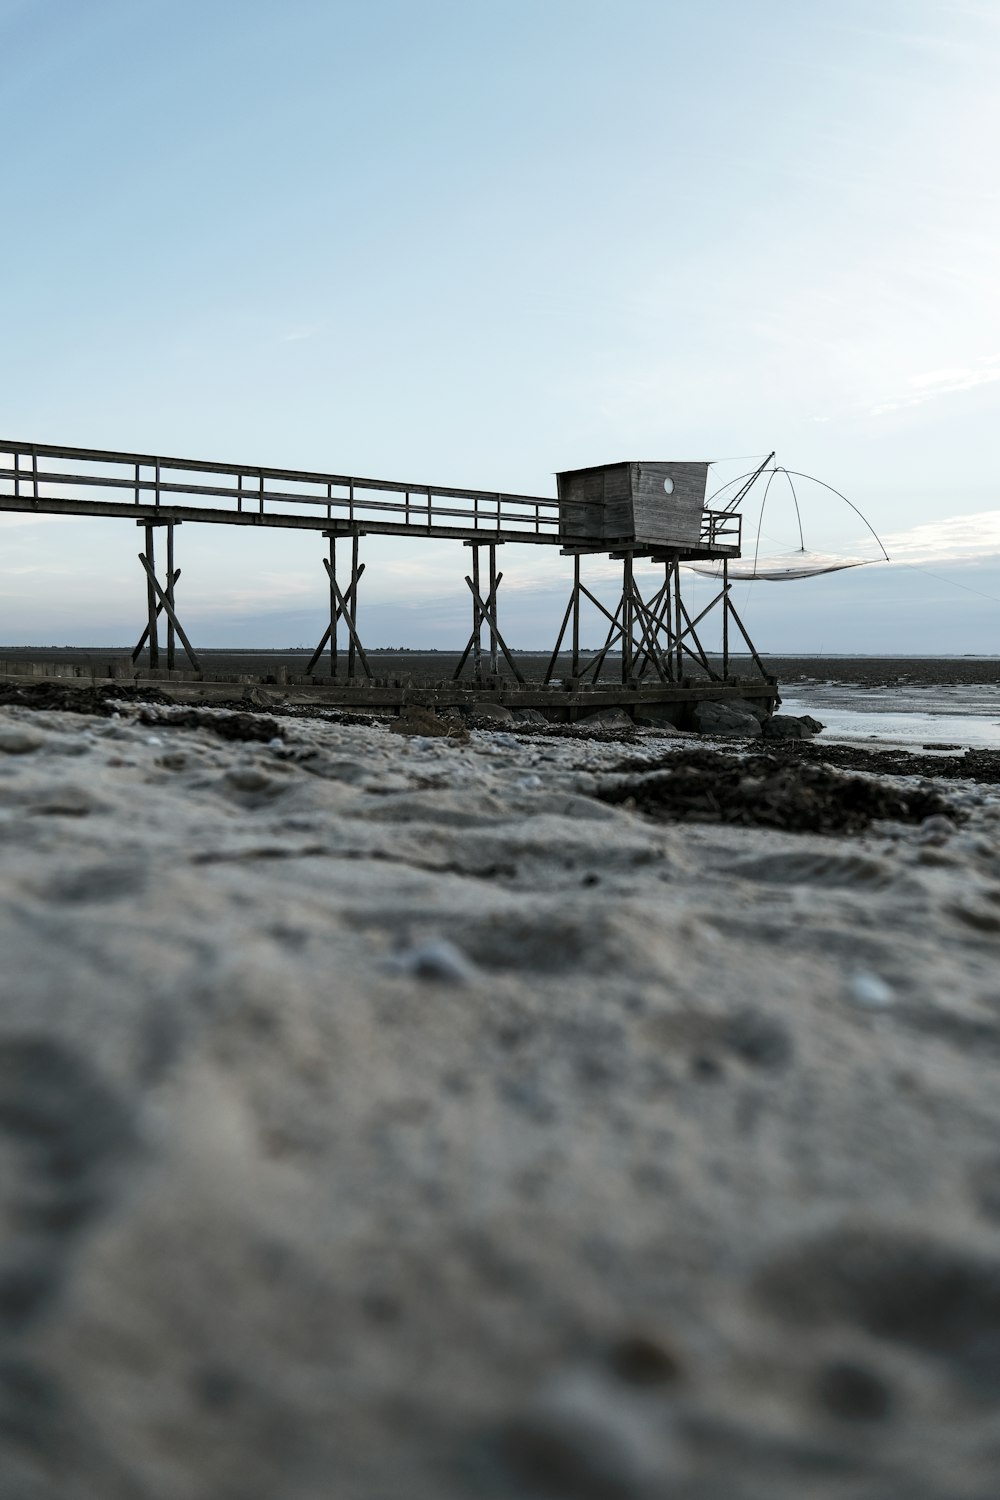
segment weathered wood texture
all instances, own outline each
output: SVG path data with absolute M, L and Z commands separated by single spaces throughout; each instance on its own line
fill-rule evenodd
M 708 462 L 632 461 L 617 464 L 562 472 L 557 476 L 560 513 L 560 539 L 564 545 L 584 543 L 695 548 L 702 542 Z
M 739 555 L 739 516 L 703 510 L 705 464 L 623 463 L 559 475 L 560 497 L 554 498 L 337 475 L 0 440 L 0 511 L 99 516 L 126 516 L 152 523 L 191 521 L 353 533 L 357 526 L 376 534 L 606 550 L 608 542 L 635 548 L 666 546 L 682 550 L 688 560 Z M 657 493 L 657 481 L 672 475 L 675 489 L 670 497 Z

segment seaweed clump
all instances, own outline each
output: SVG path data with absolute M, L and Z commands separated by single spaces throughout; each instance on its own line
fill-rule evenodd
M 957 812 L 939 791 L 920 782 L 904 789 L 870 777 L 844 775 L 823 766 L 765 754 L 737 757 L 710 750 L 680 752 L 650 769 L 602 787 L 594 794 L 602 802 L 631 808 L 659 821 L 695 821 L 771 827 L 795 832 L 846 833 L 862 831 L 878 818 L 916 824 L 935 814 L 957 818 Z

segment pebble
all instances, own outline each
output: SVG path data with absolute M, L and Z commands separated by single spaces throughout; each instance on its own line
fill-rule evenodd
M 474 965 L 456 946 L 446 939 L 441 938 L 429 940 L 410 949 L 397 953 L 387 960 L 386 967 L 395 972 L 406 974 L 425 980 L 433 980 L 453 984 L 467 984 L 474 980 L 476 973 Z
M 869 971 L 858 971 L 849 980 L 849 989 L 851 997 L 857 1004 L 867 1008 L 876 1009 L 890 1005 L 895 998 L 893 988 L 878 975 Z
M 568 1370 L 557 1375 L 527 1405 L 506 1423 L 501 1440 L 501 1451 L 506 1464 L 520 1482 L 543 1493 L 571 1497 L 575 1500 L 624 1500 L 649 1494 L 667 1471 L 666 1433 L 661 1411 L 654 1415 L 642 1399 L 587 1370 Z

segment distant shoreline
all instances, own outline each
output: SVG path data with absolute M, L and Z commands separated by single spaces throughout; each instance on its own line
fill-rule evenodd
M 996 684 L 1000 679 L 1000 655 L 933 656 L 761 653 L 765 668 L 781 683 L 832 681 L 869 686 L 888 686 L 900 682 L 931 685 Z M 210 672 L 267 676 L 284 662 L 292 671 L 300 672 L 312 653 L 308 648 L 199 648 L 199 654 Z M 0 646 L 0 657 L 23 662 L 55 662 L 105 670 L 110 659 L 128 663 L 131 646 Z M 449 676 L 460 659 L 457 649 L 368 648 L 368 656 L 377 659 L 380 675 L 405 674 L 441 678 Z M 523 650 L 513 652 L 527 678 L 537 681 L 544 675 L 551 652 Z M 733 653 L 730 661 L 738 675 L 756 675 L 749 656 Z M 329 671 L 328 656 L 319 662 L 315 675 L 322 678 Z M 554 675 L 562 676 L 570 660 L 561 656 Z M 609 667 L 618 660 L 616 653 L 609 653 Z

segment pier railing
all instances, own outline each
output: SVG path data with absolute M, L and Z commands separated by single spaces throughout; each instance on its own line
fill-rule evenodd
M 461 539 L 474 542 L 561 545 L 559 500 L 553 498 L 307 471 L 200 461 L 144 454 L 0 440 L 0 510 L 95 516 L 131 516 L 143 522 L 186 521 Z M 704 511 L 698 551 L 733 553 L 739 551 L 741 517 L 728 511 Z
M 362 529 L 369 532 L 489 538 L 495 540 L 556 544 L 559 540 L 559 507 L 557 499 L 306 471 L 199 461 L 143 454 L 0 441 L 0 506 L 5 509 L 89 515 L 135 515 L 137 519 L 162 518 L 314 529 Z

